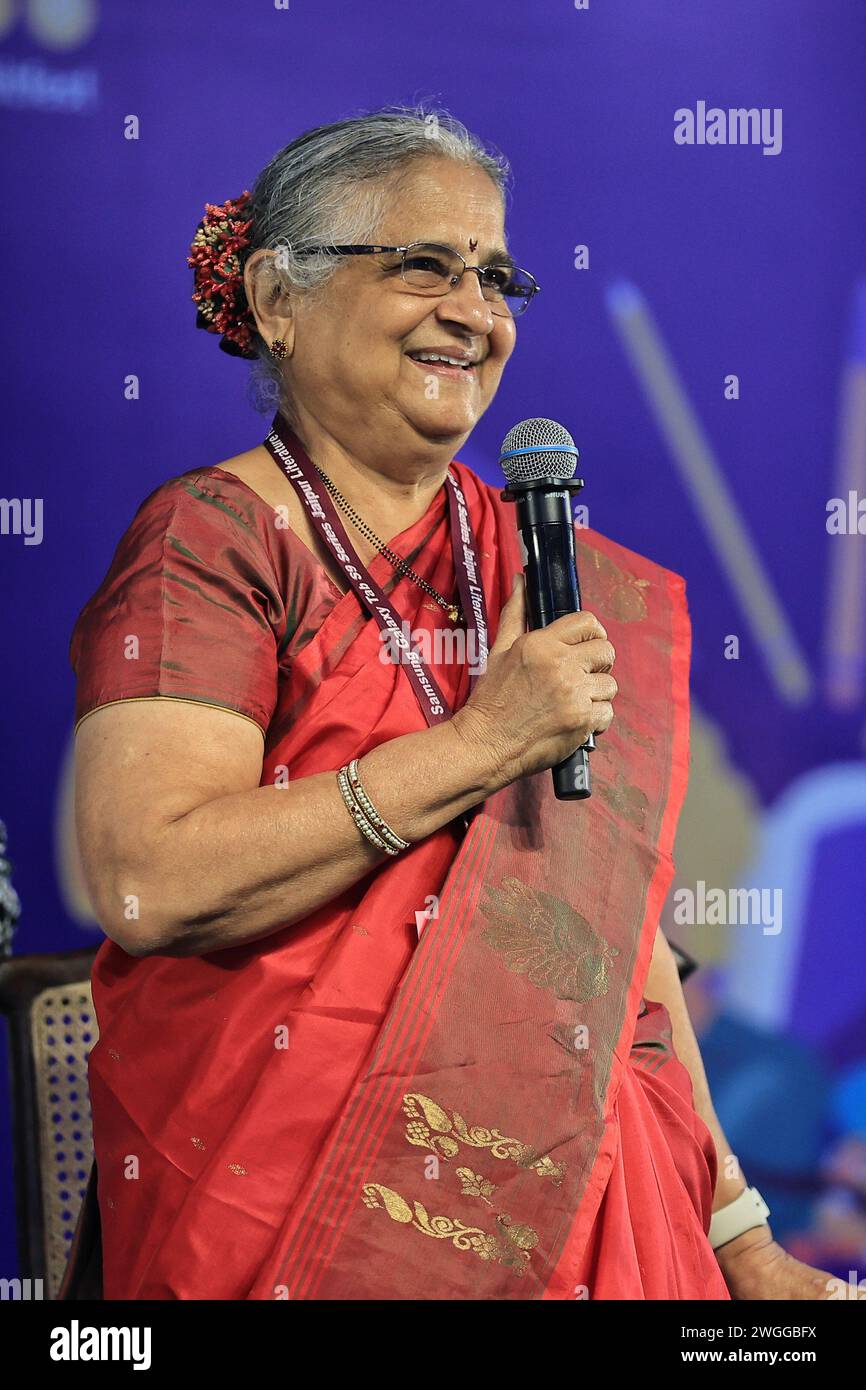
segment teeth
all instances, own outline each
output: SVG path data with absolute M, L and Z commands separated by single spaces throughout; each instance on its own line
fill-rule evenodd
M 467 367 L 473 365 L 463 360 L 439 354 L 417 352 L 409 354 L 415 358 L 415 360 L 427 362 L 439 362 L 460 367 Z

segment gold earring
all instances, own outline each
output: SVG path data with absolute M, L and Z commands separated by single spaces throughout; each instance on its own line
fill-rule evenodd
M 272 355 L 276 360 L 281 361 L 287 356 L 287 346 L 282 339 L 277 338 L 270 344 L 270 351 Z

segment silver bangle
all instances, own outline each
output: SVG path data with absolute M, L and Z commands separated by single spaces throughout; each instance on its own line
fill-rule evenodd
M 350 786 L 357 802 L 379 835 L 398 852 L 410 848 L 410 843 L 395 833 L 376 810 L 363 787 L 358 770 L 358 759 L 354 758 L 347 766 L 347 774 Z
M 376 847 L 391 856 L 395 856 L 399 851 L 389 846 L 376 830 L 354 798 L 349 782 L 346 767 L 340 769 L 337 775 L 338 783 L 343 800 L 357 827 L 366 838 Z

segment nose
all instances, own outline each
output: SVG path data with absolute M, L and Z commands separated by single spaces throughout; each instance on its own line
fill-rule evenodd
M 491 306 L 483 297 L 479 278 L 472 270 L 464 273 L 458 284 L 442 297 L 437 306 L 437 317 L 443 322 L 451 321 L 462 325 L 474 334 L 489 334 L 493 330 L 495 319 Z

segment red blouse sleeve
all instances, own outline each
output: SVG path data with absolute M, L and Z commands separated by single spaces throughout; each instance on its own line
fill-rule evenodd
M 145 500 L 119 544 L 106 578 L 79 616 L 71 639 L 70 658 L 77 680 L 75 727 L 95 708 L 120 700 L 166 697 L 221 706 L 248 717 L 266 731 L 276 704 L 279 644 L 286 627 L 286 612 L 259 511 L 229 499 L 219 486 L 209 488 L 207 475 L 189 474 L 165 483 Z

